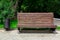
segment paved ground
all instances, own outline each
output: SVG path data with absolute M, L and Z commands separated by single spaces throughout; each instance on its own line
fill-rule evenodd
M 59 25 L 60 27 L 60 19 L 56 18 L 54 18 L 54 23 L 55 25 Z
M 60 31 L 57 31 L 53 33 L 21 33 L 19 34 L 17 30 L 10 31 L 8 32 L 4 30 L 0 30 L 0 40 L 60 40 Z

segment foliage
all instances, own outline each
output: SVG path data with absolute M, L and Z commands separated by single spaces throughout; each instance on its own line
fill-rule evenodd
M 16 0 L 0 0 L 0 23 L 4 23 L 2 22 L 7 18 L 12 18 L 14 15 L 15 10 L 16 11 L 14 7 L 14 6 L 16 2 Z
M 20 10 L 24 11 L 24 12 L 53 12 L 60 15 L 60 0 L 23 0 L 23 2 L 22 5 L 19 6 L 21 9 Z M 17 0 L 0 0 L 0 19 L 4 18 L 5 19 L 5 18 L 10 18 L 14 16 L 14 13 L 16 10 L 15 9 L 14 6 Z M 21 1 L 21 0 L 20 1 Z M 20 4 L 21 4 L 21 3 Z M 19 10 L 19 9 L 18 9 Z
M 43 5 L 44 7 L 43 2 L 45 1 L 41 0 L 24 0 L 21 6 L 22 11 L 32 12 L 36 11 L 34 12 L 38 11 L 42 11 Z M 37 9 L 38 9 L 38 10 L 37 11 Z
M 53 12 L 60 15 L 60 0 L 24 0 L 21 6 L 21 10 L 25 12 Z
M 13 7 L 16 1 L 16 0 L 15 1 L 11 0 L 0 0 L 0 18 L 5 18 L 3 19 L 9 18 L 14 16 L 14 13 L 15 11 L 14 7 Z

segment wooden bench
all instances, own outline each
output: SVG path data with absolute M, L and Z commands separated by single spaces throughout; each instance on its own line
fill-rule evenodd
M 20 32 L 22 28 L 50 28 L 52 30 L 50 31 L 55 31 L 56 27 L 56 25 L 54 25 L 54 22 L 53 17 L 54 17 L 53 13 L 19 13 L 17 14 L 18 24 L 18 29 Z

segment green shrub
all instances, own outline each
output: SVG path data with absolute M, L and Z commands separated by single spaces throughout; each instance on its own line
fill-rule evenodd
M 0 0 L 0 20 L 5 20 L 6 18 L 10 18 L 14 16 L 15 8 L 14 7 L 16 0 L 12 1 L 14 0 Z
M 60 0 L 23 0 L 23 2 L 21 6 L 21 10 L 25 12 L 52 12 L 60 15 L 60 5 L 59 7 L 60 3 Z

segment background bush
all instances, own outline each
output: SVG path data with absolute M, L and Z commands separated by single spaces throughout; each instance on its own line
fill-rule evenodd
M 60 15 L 60 0 L 23 0 L 23 2 L 21 6 L 21 10 L 25 12 L 52 12 L 56 15 L 54 16 Z
M 57 16 L 60 17 L 60 4 L 60 0 L 23 0 L 22 5 L 18 6 L 20 5 L 16 5 L 19 7 L 18 10 L 18 11 L 22 10 L 20 11 L 27 12 L 52 12 L 56 15 L 54 16 Z M 14 16 L 15 9 L 14 6 L 15 5 L 17 0 L 0 0 L 0 23 L 2 19 L 3 20 L 5 18 Z M 20 1 L 22 0 L 18 0 Z M 21 3 L 20 2 L 20 4 L 21 4 Z M 20 9 L 19 10 L 19 8 L 20 8 Z M 58 15 L 59 15 L 59 16 L 58 16 Z
M 16 2 L 16 0 L 0 0 L 0 23 L 3 23 L 3 19 L 4 20 L 7 18 L 12 18 L 14 15 L 15 10 L 14 6 Z

